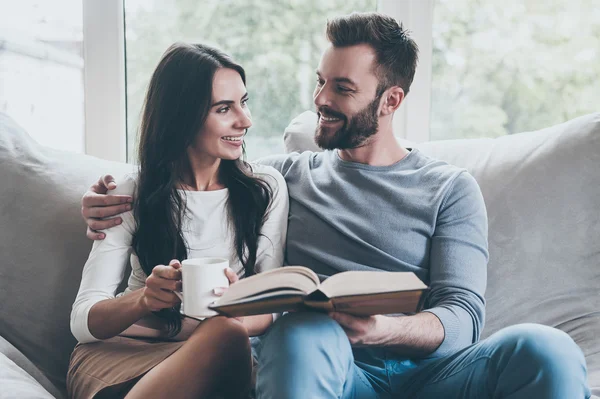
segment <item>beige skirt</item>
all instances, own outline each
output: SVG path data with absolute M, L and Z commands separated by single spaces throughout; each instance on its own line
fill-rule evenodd
M 159 340 L 132 338 L 118 336 L 102 341 L 77 345 L 72 353 L 67 378 L 67 388 L 70 398 L 84 399 L 91 398 L 120 398 L 125 396 L 137 381 L 152 369 L 180 348 L 185 342 L 175 342 Z

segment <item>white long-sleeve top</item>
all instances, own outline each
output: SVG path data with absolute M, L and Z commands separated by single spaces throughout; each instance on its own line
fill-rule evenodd
M 90 332 L 88 326 L 88 315 L 92 306 L 100 301 L 117 297 L 117 288 L 123 279 L 127 264 L 130 260 L 132 269 L 124 295 L 144 287 L 147 276 L 142 269 L 137 256 L 132 250 L 132 238 L 136 228 L 133 211 L 119 215 L 124 222 L 105 231 L 107 237 L 101 241 L 95 241 L 88 259 L 84 267 L 80 287 L 72 309 L 70 323 L 72 333 L 80 343 L 99 341 Z M 230 260 L 230 267 L 241 276 L 245 273 L 235 250 L 233 234 L 228 224 L 228 215 L 226 207 L 228 196 L 228 189 L 210 191 L 185 191 L 186 217 L 182 229 L 184 239 L 188 247 L 188 258 L 205 257 L 222 257 Z M 255 272 L 261 272 L 282 266 L 286 239 L 288 210 L 289 205 L 287 187 L 282 175 L 273 168 L 265 165 L 252 164 L 253 173 L 269 183 L 273 191 L 273 201 L 259 239 Z M 133 174 L 126 176 L 117 183 L 117 188 L 111 194 L 135 195 L 137 176 Z

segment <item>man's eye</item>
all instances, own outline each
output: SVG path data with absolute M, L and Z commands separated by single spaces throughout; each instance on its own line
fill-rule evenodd
M 324 81 L 320 79 L 317 79 L 317 84 L 318 86 L 322 86 L 324 83 Z
M 338 86 L 338 91 L 343 92 L 348 92 L 352 91 L 352 90 L 346 87 L 342 86 Z
M 222 107 L 224 108 L 219 108 L 217 111 L 217 113 L 221 113 L 219 114 L 226 113 L 228 110 L 229 112 L 230 107 Z

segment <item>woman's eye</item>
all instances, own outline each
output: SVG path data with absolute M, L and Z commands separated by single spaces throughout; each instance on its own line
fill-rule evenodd
M 230 107 L 224 107 L 219 109 L 218 108 L 217 113 L 223 114 L 221 113 L 227 113 L 225 112 L 229 111 Z
M 246 99 L 242 100 L 241 103 L 243 106 L 246 106 L 249 100 L 247 97 Z

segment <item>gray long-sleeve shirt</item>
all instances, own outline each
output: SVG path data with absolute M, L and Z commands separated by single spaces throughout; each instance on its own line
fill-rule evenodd
M 431 288 L 424 308 L 438 317 L 443 325 L 445 333 L 444 341 L 431 356 L 442 356 L 452 353 L 477 341 L 483 328 L 485 312 L 484 294 L 487 276 L 487 216 L 481 191 L 474 178 L 464 170 L 430 158 L 414 149 L 404 159 L 390 166 L 371 166 L 342 160 L 336 151 L 295 153 L 264 158 L 258 162 L 273 166 L 282 173 L 287 183 L 290 199 L 290 208 L 286 255 L 286 264 L 304 265 L 323 275 L 352 270 L 412 271 Z

